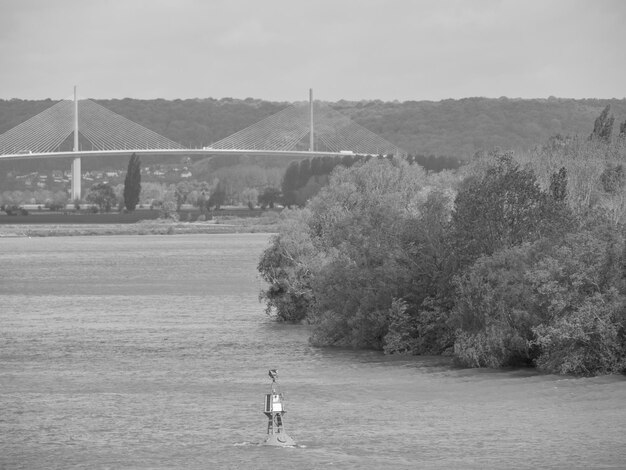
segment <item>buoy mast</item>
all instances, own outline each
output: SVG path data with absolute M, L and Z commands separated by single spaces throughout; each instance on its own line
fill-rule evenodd
M 267 436 L 264 442 L 265 445 L 288 447 L 296 445 L 295 441 L 285 433 L 283 417 L 285 411 L 283 394 L 279 390 L 278 385 L 276 381 L 277 377 L 277 373 L 276 369 L 269 370 L 269 376 L 272 380 L 270 391 L 265 397 L 265 405 L 264 414 L 268 417 Z

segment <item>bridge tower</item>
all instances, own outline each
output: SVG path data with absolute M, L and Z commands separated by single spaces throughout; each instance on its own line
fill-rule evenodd
M 310 125 L 310 130 L 309 151 L 311 152 L 315 151 L 314 136 L 314 118 L 313 95 L 313 91 L 311 87 L 310 91 L 309 102 Z
M 82 176 L 81 169 L 81 157 L 75 157 L 72 163 L 72 172 L 71 193 L 72 201 L 81 200 L 81 180 Z M 77 87 L 74 85 L 74 139 L 73 152 L 79 152 L 79 138 L 78 115 L 78 108 Z

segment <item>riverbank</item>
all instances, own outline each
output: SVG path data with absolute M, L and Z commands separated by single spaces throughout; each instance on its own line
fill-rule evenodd
M 277 231 L 278 213 L 269 213 L 259 217 L 237 217 L 231 216 L 217 217 L 209 221 L 184 222 L 167 219 L 144 220 L 133 223 L 116 223 L 60 224 L 0 224 L 0 238 L 15 237 L 85 236 L 94 235 L 162 235 L 185 234 L 214 234 L 237 233 L 261 233 Z

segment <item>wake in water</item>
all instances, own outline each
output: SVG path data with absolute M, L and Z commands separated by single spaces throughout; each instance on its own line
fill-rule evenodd
M 253 442 L 243 441 L 245 442 L 235 443 L 232 445 L 236 447 L 247 446 L 264 446 L 264 445 L 263 441 L 259 442 Z M 267 447 L 286 448 L 307 448 L 307 446 L 305 445 L 295 445 L 293 446 L 269 446 Z

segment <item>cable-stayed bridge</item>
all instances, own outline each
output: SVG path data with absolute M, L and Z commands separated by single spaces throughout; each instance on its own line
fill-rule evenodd
M 329 156 L 350 154 L 389 155 L 406 155 L 405 151 L 340 114 L 327 105 L 313 100 L 311 91 L 309 103 L 297 103 L 230 136 L 201 149 L 188 148 L 119 115 L 88 99 L 78 99 L 75 89 L 73 100 L 65 99 L 6 132 L 0 136 L 0 160 L 40 158 L 73 158 L 72 169 L 72 199 L 81 199 L 81 158 L 95 156 L 129 155 L 135 153 L 142 155 L 254 155 L 296 157 Z

